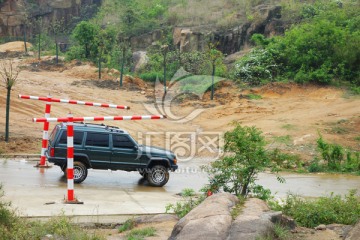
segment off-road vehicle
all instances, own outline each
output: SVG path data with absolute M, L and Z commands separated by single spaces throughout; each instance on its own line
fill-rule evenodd
M 83 182 L 87 176 L 89 168 L 95 169 L 114 170 L 137 171 L 153 186 L 160 187 L 166 184 L 169 179 L 169 171 L 174 171 L 178 168 L 175 154 L 167 150 L 148 146 L 140 145 L 131 137 L 129 133 L 119 128 L 101 124 L 78 123 L 74 123 L 74 182 L 79 183 Z M 60 167 L 65 174 L 67 169 L 67 123 L 62 123 L 55 126 L 49 138 L 49 145 L 46 154 L 48 161 Z

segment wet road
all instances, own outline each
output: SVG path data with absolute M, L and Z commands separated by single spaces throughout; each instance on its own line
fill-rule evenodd
M 163 192 L 175 194 L 180 192 L 185 188 L 191 188 L 198 190 L 207 183 L 207 175 L 198 167 L 205 163 L 201 161 L 195 162 L 180 163 L 182 166 L 175 172 L 170 174 L 170 181 L 162 188 L 156 188 L 148 186 L 147 182 L 136 172 L 94 170 L 90 169 L 87 178 L 83 183 L 75 185 L 75 189 L 98 189 L 117 190 L 121 189 L 132 192 Z M 273 174 L 260 174 L 259 179 L 257 182 L 267 188 L 271 189 L 273 193 L 279 196 L 283 196 L 290 192 L 300 194 L 304 196 L 313 197 L 321 196 L 333 192 L 337 194 L 345 194 L 351 189 L 357 189 L 360 193 L 360 177 L 356 176 L 336 174 L 326 174 L 322 173 L 314 174 L 305 174 L 281 173 L 281 176 L 285 178 L 286 182 L 282 184 L 278 182 Z M 62 188 L 66 189 L 66 180 L 59 167 L 55 166 L 47 169 L 39 169 L 32 167 L 37 163 L 24 160 L 4 160 L 0 162 L 0 181 L 7 187 L 18 186 L 27 187 L 32 186 Z
M 148 186 L 146 181 L 136 172 L 89 170 L 87 179 L 81 184 L 75 184 L 75 195 L 86 204 L 80 207 L 64 205 L 61 201 L 66 193 L 67 182 L 60 169 L 55 166 L 48 169 L 39 169 L 32 167 L 37 163 L 24 160 L 0 160 L 0 181 L 3 185 L 6 194 L 5 198 L 11 201 L 24 215 L 33 216 L 42 216 L 53 215 L 61 211 L 68 213 L 83 215 L 102 214 L 135 214 L 158 213 L 164 212 L 166 204 L 175 202 L 180 198 L 175 194 L 186 188 L 191 188 L 198 190 L 207 183 L 207 175 L 200 170 L 199 166 L 205 164 L 203 160 L 198 159 L 190 162 L 180 163 L 180 168 L 176 173 L 171 173 L 169 182 L 163 188 L 156 188 Z M 278 183 L 275 176 L 271 174 L 260 174 L 258 183 L 271 190 L 276 196 L 283 197 L 290 192 L 309 197 L 323 196 L 331 193 L 340 194 L 345 194 L 351 189 L 356 189 L 360 194 L 360 176 L 324 174 L 282 174 L 287 183 Z M 48 205 L 44 208 L 44 203 L 55 202 L 54 206 Z

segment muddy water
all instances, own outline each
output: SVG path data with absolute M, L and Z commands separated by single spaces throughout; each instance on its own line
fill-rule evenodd
M 155 192 L 171 194 L 179 193 L 183 188 L 191 188 L 198 190 L 207 183 L 207 174 L 200 170 L 199 164 L 194 163 L 184 163 L 177 172 L 170 174 L 170 181 L 162 188 L 156 188 L 148 186 L 147 182 L 136 172 L 111 171 L 97 170 L 90 170 L 87 179 L 81 184 L 75 185 L 75 189 L 97 189 L 113 191 L 120 189 L 129 192 Z M 270 189 L 276 196 L 283 197 L 290 192 L 308 197 L 315 197 L 327 195 L 333 192 L 336 194 L 345 194 L 352 189 L 356 189 L 360 195 L 360 176 L 329 174 L 305 174 L 283 173 L 280 175 L 285 178 L 286 183 L 279 183 L 273 174 L 260 174 L 257 182 L 265 187 Z M 55 166 L 51 168 L 41 170 L 34 168 L 35 162 L 28 162 L 24 160 L 0 160 L 0 182 L 4 184 L 8 190 L 13 186 L 20 187 L 24 190 L 35 186 L 57 188 L 66 188 L 66 180 L 59 168 Z

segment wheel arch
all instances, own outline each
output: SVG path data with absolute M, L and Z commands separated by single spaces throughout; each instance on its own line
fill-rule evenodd
M 162 158 L 151 158 L 147 166 L 148 169 L 150 169 L 154 166 L 157 165 L 161 165 L 169 169 L 171 165 L 170 166 L 170 161 L 168 159 Z

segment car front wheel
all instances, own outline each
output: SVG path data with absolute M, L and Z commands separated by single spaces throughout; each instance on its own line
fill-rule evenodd
M 147 179 L 150 184 L 151 185 L 157 187 L 161 187 L 165 185 L 168 182 L 169 178 L 169 173 L 167 168 L 161 165 L 157 165 L 153 167 L 152 167 L 148 173 L 147 174 Z

